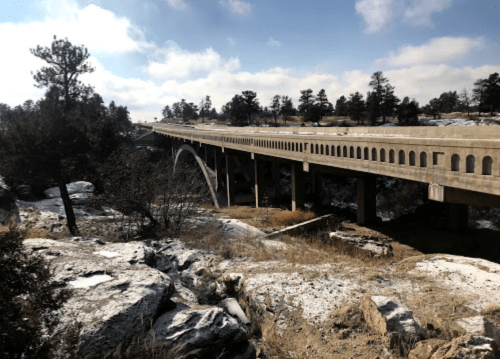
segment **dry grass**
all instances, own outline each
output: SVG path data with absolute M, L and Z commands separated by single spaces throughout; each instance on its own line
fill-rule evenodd
M 312 212 L 305 212 L 301 210 L 298 210 L 290 213 L 278 213 L 271 217 L 271 221 L 276 225 L 281 226 L 290 226 L 304 222 L 312 219 L 317 216 Z

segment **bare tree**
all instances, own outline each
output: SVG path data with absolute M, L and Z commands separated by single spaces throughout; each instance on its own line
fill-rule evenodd
M 128 238 L 133 232 L 138 231 L 159 237 L 164 236 L 175 236 L 198 212 L 200 206 L 210 198 L 208 187 L 202 180 L 201 175 L 194 167 L 180 166 L 174 171 L 173 162 L 167 157 L 162 157 L 156 161 L 146 153 L 129 147 L 125 147 L 110 157 L 108 162 L 102 166 L 100 172 L 104 179 L 104 193 L 96 199 L 102 205 L 108 205 L 125 215 L 123 219 L 129 224 L 125 234 Z

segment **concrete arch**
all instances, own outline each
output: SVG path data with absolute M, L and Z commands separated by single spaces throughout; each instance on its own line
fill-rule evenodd
M 214 187 L 215 187 L 215 174 L 211 173 L 213 172 L 203 160 L 199 156 L 197 152 L 189 145 L 183 144 L 179 149 L 176 156 L 174 166 L 174 172 L 176 167 L 179 162 L 184 160 L 189 153 L 193 155 L 201 169 L 204 175 L 210 190 L 214 204 L 218 209 L 219 207 L 216 194 Z

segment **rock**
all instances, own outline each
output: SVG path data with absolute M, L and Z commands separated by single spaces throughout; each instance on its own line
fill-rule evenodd
M 200 356 L 220 352 L 224 348 L 227 350 L 236 345 L 241 345 L 246 344 L 247 337 L 245 331 L 238 323 L 235 319 L 227 315 L 221 308 L 213 307 L 192 306 L 187 304 L 178 302 L 176 308 L 160 316 L 154 325 L 152 329 L 155 333 L 156 342 L 161 342 L 167 345 L 186 345 L 186 350 L 192 350 L 201 349 Z
M 96 190 L 92 183 L 83 181 L 78 181 L 80 182 L 75 182 L 67 184 L 66 185 L 69 195 L 79 194 L 86 193 L 92 193 Z M 62 196 L 58 187 L 53 187 L 44 191 L 45 196 L 50 199 L 51 198 L 57 198 Z
M 32 186 L 28 185 L 21 185 L 16 187 L 15 192 L 17 193 L 17 197 L 22 200 L 31 201 L 35 201 L 36 199 Z
M 336 239 L 367 252 L 371 254 L 374 257 L 393 256 L 393 250 L 392 246 L 388 243 L 381 242 L 366 238 L 351 237 L 339 231 L 335 232 L 331 232 L 328 236 L 332 239 Z
M 245 325 L 250 325 L 251 323 L 250 321 L 245 314 L 237 300 L 234 298 L 227 298 L 220 302 L 219 306 L 223 308 L 226 312 L 232 316 L 237 318 L 240 322 L 241 323 Z
M 471 359 L 495 359 L 498 354 L 499 354 L 498 347 L 493 339 L 484 337 L 468 335 L 456 338 L 449 343 L 442 345 L 431 357 L 431 359 L 460 359 L 464 358 Z
M 239 220 L 235 219 L 217 219 L 220 221 L 221 225 L 222 232 L 228 237 L 233 238 L 263 238 L 267 235 L 262 231 Z
M 54 283 L 57 287 L 72 289 L 73 295 L 63 308 L 63 323 L 76 319 L 82 323 L 79 354 L 84 357 L 93 353 L 103 353 L 110 350 L 142 333 L 143 326 L 148 326 L 151 320 L 168 308 L 174 289 L 173 281 L 166 275 L 146 265 L 150 249 L 140 242 L 116 243 L 110 244 L 87 237 L 76 237 L 57 241 L 45 239 L 26 239 L 23 244 L 34 253 L 39 253 L 51 261 L 54 269 Z
M 408 358 L 411 359 L 430 359 L 433 354 L 438 350 L 438 348 L 447 343 L 447 341 L 438 339 L 428 339 L 430 340 L 425 340 L 418 342 L 414 348 L 410 352 Z
M 496 326 L 491 322 L 487 319 L 481 316 L 474 316 L 476 317 L 463 318 L 457 321 L 457 324 L 465 330 L 468 335 L 479 336 L 490 338 L 494 340 L 500 348 L 500 332 Z
M 390 298 L 382 296 L 364 296 L 361 300 L 360 308 L 363 311 L 364 317 L 368 325 L 378 334 L 383 335 L 394 333 L 400 334 L 417 335 L 421 333 L 421 329 L 413 318 L 413 314 L 411 310 L 405 307 L 401 306 L 390 300 Z

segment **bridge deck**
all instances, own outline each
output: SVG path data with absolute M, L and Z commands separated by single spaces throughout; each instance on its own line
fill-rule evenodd
M 446 127 L 378 127 L 330 128 L 263 128 L 199 126 L 192 127 L 154 123 L 141 126 L 152 128 L 158 134 L 205 144 L 268 156 L 303 162 L 305 168 L 310 164 L 322 165 L 381 175 L 396 177 L 433 184 L 491 194 L 500 195 L 500 126 Z

